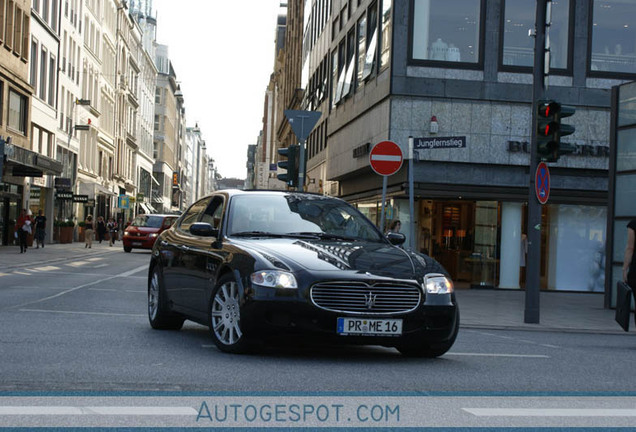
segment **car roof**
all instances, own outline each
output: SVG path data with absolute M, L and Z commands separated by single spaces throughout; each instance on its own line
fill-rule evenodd
M 219 193 L 226 195 L 229 197 L 241 195 L 258 195 L 262 194 L 275 195 L 293 195 L 313 197 L 320 197 L 325 198 L 340 199 L 340 198 L 331 196 L 327 196 L 322 194 L 310 192 L 289 191 L 285 190 L 267 189 L 222 189 L 214 192 L 209 195 L 213 195 Z
M 137 216 L 135 217 L 144 216 L 163 217 L 173 217 L 178 218 L 179 216 L 180 215 L 168 214 L 155 214 L 149 213 L 151 214 L 145 213 L 143 214 L 137 214 Z

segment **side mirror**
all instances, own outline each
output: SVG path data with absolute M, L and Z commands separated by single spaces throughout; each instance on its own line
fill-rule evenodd
M 390 232 L 388 233 L 387 233 L 386 237 L 391 244 L 397 246 L 404 244 L 406 239 L 405 235 L 401 233 Z
M 198 222 L 191 225 L 188 231 L 193 235 L 201 237 L 218 237 L 219 230 L 214 228 L 213 226 L 208 223 L 204 222 Z

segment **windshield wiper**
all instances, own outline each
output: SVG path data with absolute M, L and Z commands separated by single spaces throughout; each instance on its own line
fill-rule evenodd
M 360 240 L 356 238 L 340 235 L 328 233 L 320 232 L 300 232 L 298 233 L 290 233 L 289 236 L 296 236 L 311 237 L 320 239 L 325 240 L 334 240 L 351 241 L 355 241 Z
M 242 231 L 244 232 L 233 233 L 229 235 L 231 236 L 244 237 L 278 237 L 276 238 L 284 237 L 285 235 L 274 233 L 262 231 Z

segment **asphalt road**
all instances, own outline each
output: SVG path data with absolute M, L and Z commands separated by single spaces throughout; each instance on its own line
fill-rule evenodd
M 0 391 L 114 391 L 325 392 L 627 392 L 636 389 L 636 377 L 630 372 L 636 358 L 636 340 L 618 335 L 580 334 L 461 329 L 456 343 L 450 352 L 438 359 L 407 359 L 394 350 L 380 347 L 304 346 L 269 346 L 249 355 L 227 355 L 217 350 L 204 327 L 188 322 L 181 331 L 158 331 L 150 329 L 146 314 L 146 270 L 150 252 L 138 251 L 128 254 L 123 251 L 90 257 L 85 260 L 31 268 L 16 269 L 0 277 Z

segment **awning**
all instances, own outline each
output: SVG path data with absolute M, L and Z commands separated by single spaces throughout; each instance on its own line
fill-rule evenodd
M 95 186 L 96 191 L 101 194 L 115 196 L 119 195 L 118 194 L 107 188 L 101 185 L 96 183 Z
M 115 196 L 118 194 L 110 190 L 102 185 L 98 183 L 81 181 L 80 179 L 79 186 L 79 193 L 87 195 L 91 198 L 95 198 L 96 194 Z
M 146 203 L 139 203 L 140 207 L 143 209 L 146 214 L 149 214 L 156 213 L 156 210 L 150 205 Z
M 151 178 L 154 183 L 159 186 L 160 184 L 156 178 L 151 174 Z
M 63 164 L 58 161 L 29 150 L 10 143 L 5 143 L 4 151 L 6 164 L 4 169 L 14 177 L 40 177 L 44 174 L 57 175 L 61 175 L 63 171 Z

